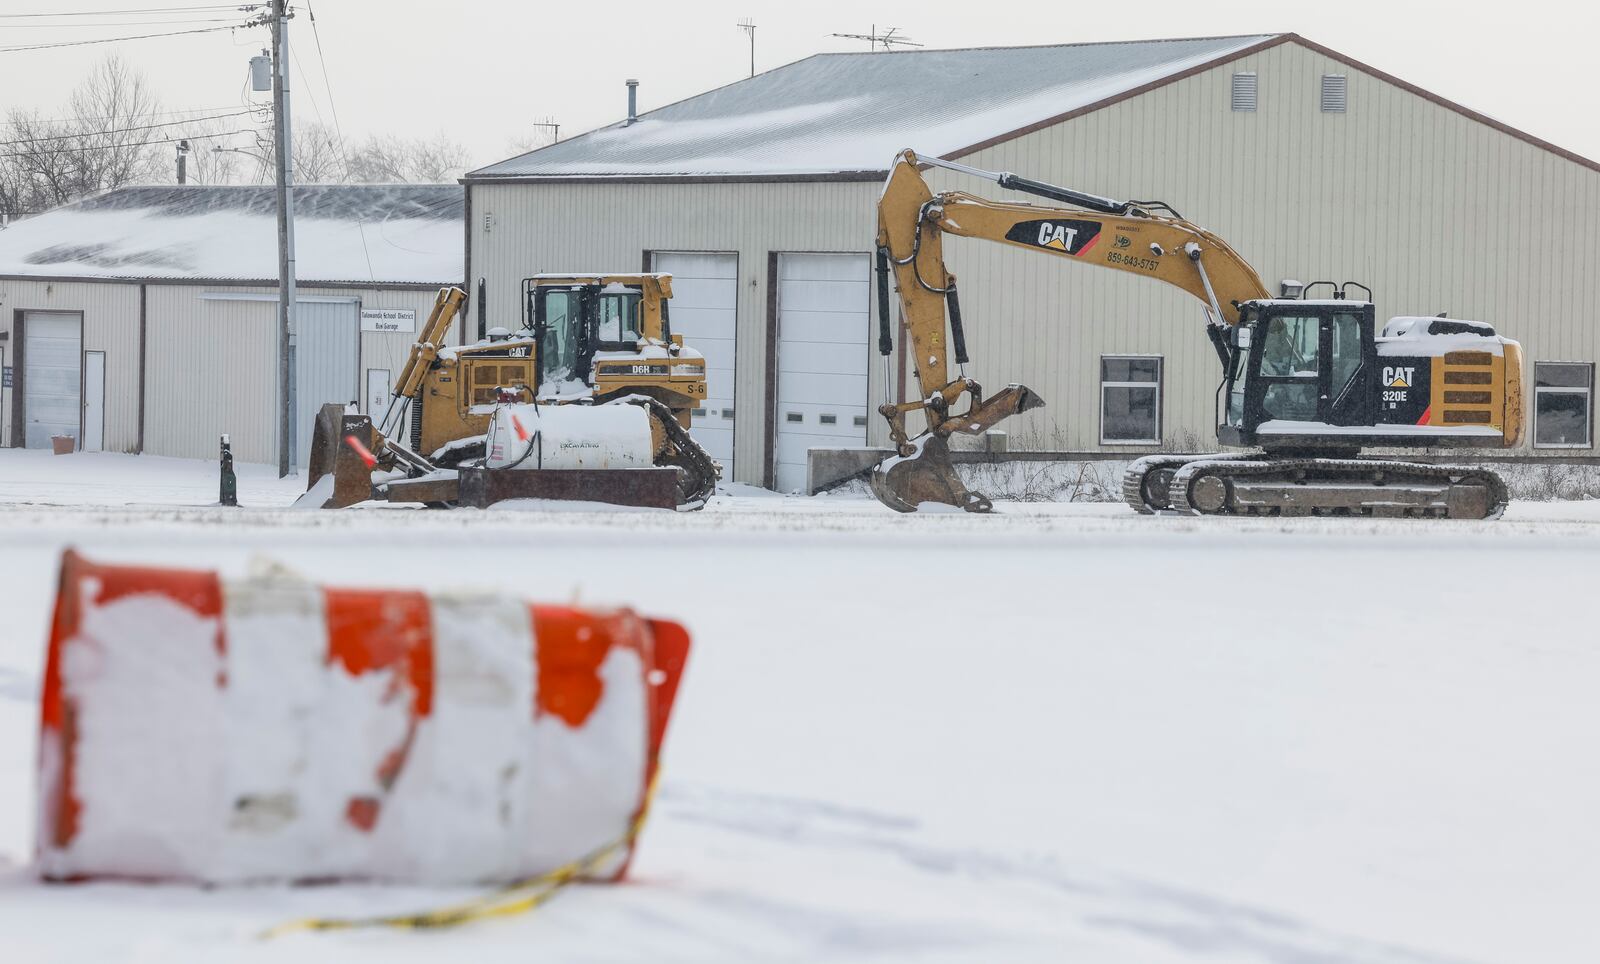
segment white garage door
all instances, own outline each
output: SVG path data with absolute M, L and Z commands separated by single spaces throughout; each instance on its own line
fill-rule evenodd
M 669 307 L 672 330 L 683 336 L 686 345 L 703 353 L 707 363 L 707 400 L 692 418 L 691 434 L 723 467 L 722 480 L 734 480 L 735 370 L 735 346 L 738 285 L 738 260 L 735 254 L 656 252 L 653 257 L 653 270 L 671 274 L 673 294 Z
M 866 445 L 870 314 L 870 261 L 866 254 L 780 254 L 779 259 L 778 317 L 779 322 L 776 463 L 776 487 L 780 492 L 803 491 L 806 482 L 807 450 L 813 447 L 849 447 Z
M 357 303 L 303 302 L 296 300 L 294 321 L 295 333 L 291 346 L 294 362 L 292 374 L 291 399 L 294 407 L 291 423 L 296 429 L 293 460 L 303 470 L 308 464 L 315 419 L 322 405 L 331 402 L 347 403 L 360 400 L 358 364 L 359 316 Z
M 36 312 L 25 312 L 24 317 L 24 385 L 25 448 L 51 448 L 51 436 L 68 435 L 76 439 L 80 436 L 80 403 L 81 319 L 78 315 Z

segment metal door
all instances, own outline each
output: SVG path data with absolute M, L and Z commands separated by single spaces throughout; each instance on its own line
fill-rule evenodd
M 387 369 L 374 369 L 366 369 L 366 394 L 363 407 L 363 412 L 376 420 L 386 412 L 390 401 L 391 387 L 391 371 Z
M 856 447 L 865 445 L 868 420 L 868 381 L 871 279 L 868 254 L 780 254 L 778 289 L 778 379 L 775 452 L 777 490 L 785 492 L 802 491 L 806 483 L 808 450 L 814 447 Z
M 84 353 L 83 390 L 83 435 L 80 451 L 98 452 L 103 450 L 104 441 L 105 393 L 105 351 L 88 351 Z
M 707 371 L 707 398 L 691 417 L 691 435 L 723 466 L 722 479 L 731 482 L 735 477 L 735 361 L 738 285 L 737 254 L 654 252 L 653 270 L 672 274 L 673 299 L 669 302 L 672 331 L 683 336 L 687 346 L 704 354 Z
M 357 302 L 303 302 L 296 300 L 292 350 L 291 423 L 295 428 L 294 464 L 302 468 L 308 465 L 310 444 L 317 412 L 326 403 L 360 403 L 361 393 L 358 353 L 359 337 L 359 312 Z
M 64 435 L 80 438 L 81 331 L 82 315 L 44 312 L 24 312 L 24 390 L 25 448 L 51 448 L 51 436 Z

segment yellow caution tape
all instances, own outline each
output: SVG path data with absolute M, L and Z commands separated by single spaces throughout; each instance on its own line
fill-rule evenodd
M 326 931 L 370 928 L 423 929 L 447 928 L 491 918 L 512 916 L 534 910 L 546 903 L 564 887 L 588 873 L 634 841 L 642 831 L 654 798 L 657 780 L 653 778 L 640 811 L 623 835 L 582 857 L 543 874 L 515 881 L 493 892 L 462 903 L 417 913 L 357 918 L 306 918 L 289 921 L 266 930 L 259 937 L 266 940 L 301 931 Z

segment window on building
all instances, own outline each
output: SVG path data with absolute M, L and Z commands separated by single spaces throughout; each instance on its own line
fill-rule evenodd
M 1236 112 L 1253 112 L 1257 110 L 1257 101 L 1258 79 L 1257 75 L 1254 71 L 1234 73 L 1232 77 L 1231 98 L 1231 109 Z
M 1161 440 L 1161 392 L 1162 358 L 1158 356 L 1101 356 L 1101 444 L 1159 444 Z
M 1594 367 L 1592 363 L 1568 363 L 1536 362 L 1534 368 L 1534 446 L 1540 448 L 1589 448 L 1592 444 L 1592 402 Z
M 1347 112 L 1347 77 L 1343 75 L 1324 75 L 1321 80 L 1321 86 L 1320 107 L 1322 112 L 1339 113 Z

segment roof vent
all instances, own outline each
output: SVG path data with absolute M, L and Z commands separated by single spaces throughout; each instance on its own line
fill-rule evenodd
M 625 81 L 627 89 L 627 119 L 624 126 L 629 126 L 637 121 L 637 89 L 639 85 L 639 81 L 635 79 L 629 79 Z
M 1257 110 L 1257 97 L 1258 81 L 1257 74 L 1252 71 L 1232 74 L 1231 99 L 1231 109 L 1236 112 L 1253 112 Z
M 1347 112 L 1347 77 L 1343 75 L 1323 75 L 1321 79 L 1321 87 L 1320 106 L 1322 112 L 1341 113 Z

